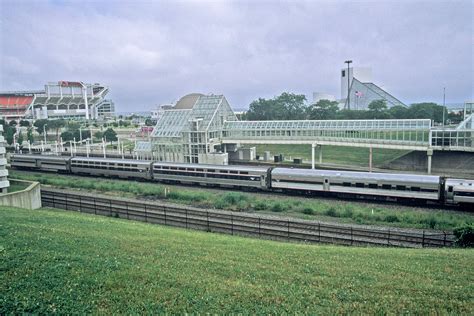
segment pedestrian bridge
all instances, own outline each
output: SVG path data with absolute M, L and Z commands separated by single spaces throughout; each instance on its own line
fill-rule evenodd
M 456 128 L 433 128 L 429 119 L 387 120 L 342 120 L 300 121 L 239 121 L 225 122 L 222 139 L 222 143 L 273 144 L 305 144 L 328 145 L 414 150 L 425 151 L 429 149 L 440 150 L 474 151 L 474 143 L 473 114 Z
M 471 115 L 455 129 L 441 128 L 433 128 L 430 119 L 383 120 L 323 120 L 289 121 L 231 121 L 225 122 L 221 140 L 223 144 L 312 144 L 312 164 L 314 169 L 314 148 L 326 145 L 340 146 L 363 147 L 370 149 L 370 156 L 369 165 L 371 169 L 371 156 L 372 148 L 378 148 L 426 151 L 428 156 L 428 172 L 431 172 L 431 158 L 434 150 L 445 150 L 474 152 L 474 130 L 472 124 L 473 116 Z

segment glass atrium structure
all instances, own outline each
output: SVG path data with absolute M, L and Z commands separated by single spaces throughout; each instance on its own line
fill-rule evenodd
M 225 122 L 237 121 L 237 118 L 223 95 L 200 95 L 192 107 L 185 109 L 166 110 L 157 123 L 151 135 L 153 156 L 155 160 L 161 161 L 195 163 L 202 163 L 207 161 L 206 156 L 215 152 L 220 149 L 220 141 Z

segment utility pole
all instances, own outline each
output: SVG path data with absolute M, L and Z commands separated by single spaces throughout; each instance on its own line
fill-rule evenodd
M 44 141 L 45 145 L 47 143 L 46 136 L 46 128 L 47 124 L 44 124 L 43 127 Z
M 350 110 L 350 79 L 349 77 L 350 65 L 352 62 L 352 60 L 346 60 L 345 63 L 347 63 L 347 78 L 348 82 L 347 91 L 347 109 Z

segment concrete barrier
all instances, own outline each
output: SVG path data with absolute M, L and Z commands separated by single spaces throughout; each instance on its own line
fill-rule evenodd
M 2 194 L 0 196 L 0 206 L 9 206 L 32 210 L 37 209 L 42 207 L 41 200 L 40 182 L 35 182 L 19 180 L 14 180 L 10 179 L 10 184 L 16 183 L 20 183 L 28 185 L 28 187 L 22 190 L 10 193 Z

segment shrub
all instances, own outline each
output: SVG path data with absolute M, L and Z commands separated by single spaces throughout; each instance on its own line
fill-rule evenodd
M 313 215 L 314 214 L 314 210 L 313 209 L 309 207 L 304 207 L 306 208 L 303 208 L 302 212 L 305 214 L 309 215 Z
M 427 224 L 429 228 L 434 229 L 436 227 L 437 223 L 437 219 L 433 216 L 429 216 L 429 217 L 422 220 L 422 223 Z
M 325 215 L 332 217 L 338 217 L 338 215 L 336 209 L 333 207 L 331 207 L 325 211 Z
M 268 204 L 264 201 L 260 200 L 256 202 L 254 206 L 254 209 L 258 211 L 266 210 L 268 208 Z
M 474 228 L 472 225 L 468 225 L 462 227 L 456 228 L 453 232 L 455 236 L 455 244 L 460 247 L 474 247 Z
M 385 216 L 385 221 L 391 223 L 395 222 L 399 222 L 400 221 L 397 215 L 389 215 Z
M 278 202 L 274 203 L 271 207 L 271 211 L 276 212 L 280 212 L 284 211 L 284 207 L 283 206 L 280 202 Z

